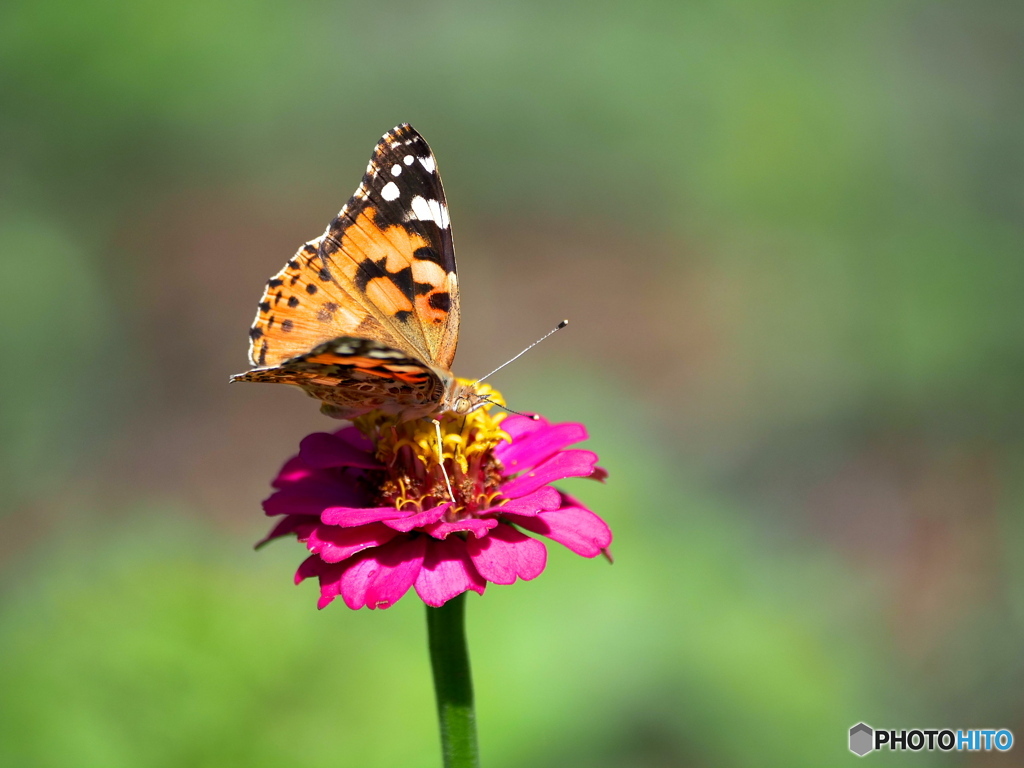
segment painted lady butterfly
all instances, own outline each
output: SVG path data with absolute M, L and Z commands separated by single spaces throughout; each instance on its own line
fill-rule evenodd
M 407 123 L 386 133 L 376 147 L 359 188 L 319 238 L 307 242 L 267 284 L 250 335 L 249 359 L 255 368 L 231 380 L 293 384 L 321 402 L 324 413 L 348 420 L 377 409 L 407 420 L 447 411 L 464 413 L 477 407 L 482 399 L 471 386 L 458 384 L 450 369 L 456 350 L 460 316 L 456 264 L 447 206 L 435 159 L 424 138 Z

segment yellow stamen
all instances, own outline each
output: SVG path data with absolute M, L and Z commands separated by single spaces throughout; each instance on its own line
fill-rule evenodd
M 386 503 L 395 503 L 399 509 L 437 503 L 454 499 L 456 503 L 448 517 L 456 517 L 487 505 L 497 495 L 480 467 L 501 467 L 491 453 L 502 440 L 511 442 L 511 438 L 500 426 L 507 414 L 503 412 L 491 413 L 492 405 L 487 403 L 468 414 L 449 412 L 435 416 L 440 423 L 442 452 L 439 457 L 437 434 L 433 418 L 424 418 L 401 422 L 395 417 L 375 411 L 353 420 L 355 425 L 375 446 L 377 458 L 387 467 L 387 473 L 397 481 L 396 494 L 388 494 Z M 505 404 L 501 394 L 486 384 L 477 384 L 475 393 L 501 405 Z M 469 381 L 460 379 L 458 383 L 469 385 Z
M 438 416 L 441 426 L 444 459 L 453 461 L 464 473 L 468 471 L 469 460 L 492 449 L 502 441 L 511 442 L 511 437 L 499 427 L 507 414 L 503 412 L 491 413 L 492 405 L 487 404 L 467 414 L 445 413 Z M 401 446 L 409 446 L 415 456 L 427 466 L 436 465 L 438 461 L 436 436 L 432 421 L 427 418 L 398 423 L 397 417 L 375 411 L 353 420 L 354 425 L 375 444 L 378 459 L 386 463 L 394 458 Z M 505 405 L 502 396 L 487 384 L 479 384 L 476 389 L 477 393 L 499 405 Z M 472 384 L 470 380 L 458 379 L 459 384 Z

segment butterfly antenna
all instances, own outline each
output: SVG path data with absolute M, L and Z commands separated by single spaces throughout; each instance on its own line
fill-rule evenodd
M 475 384 L 479 384 L 519 358 L 531 349 L 555 333 L 568 325 L 568 320 L 563 320 L 554 328 L 528 346 L 512 358 L 484 376 L 476 380 Z
M 487 397 L 480 397 L 481 400 L 490 404 L 498 407 L 510 413 L 526 417 L 535 421 L 541 418 L 536 414 L 529 414 L 513 410 Z

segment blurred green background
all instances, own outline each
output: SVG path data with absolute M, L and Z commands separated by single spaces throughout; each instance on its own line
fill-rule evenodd
M 471 597 L 468 616 L 486 766 L 824 766 L 852 764 L 846 730 L 861 719 L 879 727 L 1007 727 L 1024 739 L 1024 395 L 1024 7 L 1018 2 L 736 2 L 335 4 L 320 2 L 9 0 L 0 6 L 0 314 L 5 360 L 0 386 L 0 766 L 432 766 L 440 763 L 421 603 L 412 595 L 387 612 L 315 611 L 316 585 L 290 583 L 304 550 L 291 541 L 251 551 L 268 526 L 259 506 L 273 473 L 306 433 L 330 426 L 309 399 L 285 388 L 227 385 L 228 375 L 245 369 L 246 333 L 265 281 L 304 240 L 316 236 L 354 189 L 379 135 L 409 120 L 430 140 L 444 174 L 459 253 L 464 319 L 457 373 L 480 376 L 565 316 L 574 323 L 495 379 L 512 406 L 586 424 L 611 476 L 606 487 L 569 482 L 615 529 L 614 567 L 555 549 L 541 579 Z M 1022 765 L 1020 745 L 1008 755 L 870 755 L 875 765 Z

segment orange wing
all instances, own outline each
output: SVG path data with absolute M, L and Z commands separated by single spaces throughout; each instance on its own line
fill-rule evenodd
M 321 411 L 336 418 L 351 419 L 375 409 L 394 414 L 401 414 L 404 419 L 421 417 L 434 412 L 443 398 L 451 377 L 418 359 L 374 340 L 351 337 L 339 337 L 319 345 L 305 354 L 294 357 L 273 368 L 259 368 L 234 376 L 232 380 L 291 384 L 299 386 L 311 396 L 322 401 Z
M 371 339 L 448 371 L 457 345 L 459 322 L 459 297 L 453 244 L 445 196 L 433 154 L 423 138 L 406 123 L 385 134 L 377 145 L 360 186 L 322 236 L 305 244 L 277 275 L 268 282 L 250 333 L 249 357 L 252 365 L 270 369 L 308 352 L 322 343 L 343 336 Z

